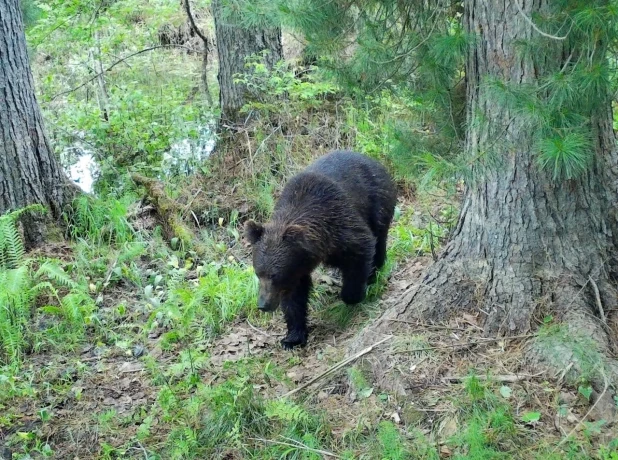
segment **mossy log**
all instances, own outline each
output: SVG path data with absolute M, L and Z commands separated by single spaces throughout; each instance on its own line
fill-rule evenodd
M 193 250 L 200 256 L 204 254 L 204 248 L 199 242 L 193 231 L 184 222 L 180 216 L 181 212 L 181 206 L 174 200 L 168 197 L 165 191 L 163 182 L 135 173 L 130 175 L 135 183 L 142 186 L 146 189 L 146 194 L 149 199 L 156 210 L 161 222 L 165 238 L 170 242 L 176 237 L 183 248 Z

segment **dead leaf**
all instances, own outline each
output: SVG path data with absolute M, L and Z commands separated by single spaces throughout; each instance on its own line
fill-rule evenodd
M 455 435 L 458 431 L 458 426 L 457 421 L 455 417 L 450 417 L 450 416 L 443 419 L 439 426 L 438 431 L 439 435 L 442 440 L 445 440 Z
M 123 373 L 138 372 L 144 370 L 144 365 L 140 362 L 135 361 L 131 362 L 125 362 L 121 365 L 119 369 L 119 373 Z

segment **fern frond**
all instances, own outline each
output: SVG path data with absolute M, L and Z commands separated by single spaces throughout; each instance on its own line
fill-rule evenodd
M 29 269 L 25 264 L 15 269 L 0 271 L 0 358 L 6 357 L 8 361 L 18 361 L 22 351 L 26 344 L 26 332 L 30 319 L 30 306 L 34 296 L 30 288 Z
M 58 294 L 56 289 L 51 283 L 47 281 L 37 283 L 30 288 L 31 297 L 34 298 L 44 291 L 50 292 L 54 297 L 58 298 Z
M 300 423 L 307 422 L 310 418 L 310 416 L 306 410 L 297 404 L 283 400 L 272 400 L 267 403 L 265 413 L 267 417 L 279 419 L 279 420 L 294 423 Z
M 17 227 L 17 221 L 20 216 L 27 212 L 35 212 L 43 214 L 47 212 L 46 208 L 39 204 L 33 204 L 0 216 L 0 269 L 16 268 L 24 262 L 25 258 L 25 249 L 23 239 Z
M 34 276 L 35 279 L 40 279 L 44 275 L 58 285 L 71 289 L 79 289 L 80 285 L 70 278 L 70 277 L 57 262 L 51 260 L 47 260 L 39 268 Z
M 19 295 L 23 292 L 28 291 L 30 285 L 29 268 L 27 265 L 23 265 L 17 268 L 5 270 L 0 272 L 0 293 L 7 297 Z
M 61 301 L 61 311 L 69 326 L 74 329 L 81 329 L 86 322 L 87 316 L 93 312 L 95 307 L 93 299 L 85 293 L 81 291 L 75 291 L 63 297 Z
M 25 249 L 23 240 L 17 228 L 16 221 L 13 214 L 10 214 L 0 217 L 0 269 L 15 268 L 21 264 L 25 256 Z

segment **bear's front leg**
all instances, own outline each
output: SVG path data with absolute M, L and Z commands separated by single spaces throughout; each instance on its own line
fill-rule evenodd
M 309 295 L 311 287 L 311 279 L 310 275 L 306 275 L 300 281 L 294 290 L 282 297 L 281 306 L 287 326 L 287 336 L 281 342 L 282 347 L 287 350 L 290 350 L 297 346 L 305 347 L 308 338 L 307 317 L 307 310 Z

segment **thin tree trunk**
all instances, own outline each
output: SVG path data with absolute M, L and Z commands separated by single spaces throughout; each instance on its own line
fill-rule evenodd
M 234 124 L 240 121 L 240 110 L 250 96 L 244 84 L 234 82 L 234 75 L 246 73 L 245 60 L 248 56 L 267 50 L 269 51 L 264 61 L 268 68 L 272 68 L 283 56 L 281 33 L 281 27 L 275 27 L 268 29 L 246 29 L 235 23 L 233 18 L 224 17 L 222 4 L 221 0 L 212 0 L 212 11 L 215 22 L 215 30 L 219 63 L 218 79 L 220 88 L 220 103 L 222 121 L 226 124 Z
M 214 103 L 209 89 L 208 78 L 208 66 L 209 52 L 208 43 L 204 41 L 203 44 L 202 74 L 201 73 L 202 90 L 204 94 L 207 103 L 209 107 L 212 107 Z
M 212 107 L 213 101 L 209 90 L 207 70 L 208 72 L 208 65 L 210 46 L 209 40 L 199 28 L 192 13 L 189 0 L 183 0 L 182 2 L 189 21 L 190 26 L 196 35 L 198 35 L 202 41 L 203 45 L 202 54 L 203 57 L 202 62 L 202 76 L 201 74 L 202 89 L 208 105 Z
M 74 193 L 75 189 L 66 178 L 51 148 L 46 136 L 42 116 L 35 95 L 34 83 L 29 65 L 19 0 L 0 1 L 0 213 L 20 208 L 35 203 L 46 205 L 51 209 L 53 216 L 58 217 L 63 207 Z M 31 218 L 24 221 L 27 244 L 35 244 L 41 241 L 43 229 L 38 219 Z
M 560 71 L 569 55 L 568 41 L 550 40 L 550 58 L 539 63 L 516 47 L 521 41 L 538 38 L 538 32 L 531 26 L 529 18 L 549 7 L 548 0 L 517 0 L 524 14 L 515 3 L 496 0 L 470 0 L 465 3 L 464 21 L 467 32 L 477 37 L 467 58 L 467 114 L 466 153 L 471 160 L 483 153 L 495 158 L 499 165 L 475 166 L 472 179 L 468 184 L 457 227 L 438 261 L 429 268 L 420 283 L 409 288 L 360 339 L 354 350 L 367 344 L 381 334 L 392 333 L 403 323 L 393 323 L 392 319 L 427 319 L 446 321 L 450 315 L 471 311 L 480 315 L 486 334 L 507 336 L 529 331 L 535 327 L 535 318 L 550 314 L 566 323 L 575 336 L 592 338 L 602 352 L 611 346 L 606 324 L 602 323 L 595 295 L 596 285 L 605 311 L 616 311 L 616 293 L 609 282 L 616 260 L 616 201 L 618 197 L 618 164 L 609 96 L 590 120 L 596 141 L 593 164 L 580 178 L 555 183 L 536 161 L 535 126 L 519 111 L 506 107 L 498 101 L 486 83 L 487 77 L 511 84 L 535 84 L 540 75 Z M 541 354 L 548 352 L 533 344 L 529 355 L 532 360 L 559 367 L 574 356 L 564 350 L 554 354 L 554 361 Z M 388 370 L 388 360 L 376 359 L 375 376 L 383 384 L 391 387 L 394 376 Z
M 96 44 L 96 49 L 91 50 L 91 53 L 94 64 L 94 68 L 97 75 L 97 86 L 98 90 L 97 94 L 97 98 L 102 117 L 105 121 L 109 121 L 109 99 L 105 79 L 105 74 L 101 59 L 101 54 L 100 39 L 97 31 L 95 29 L 94 36 Z

